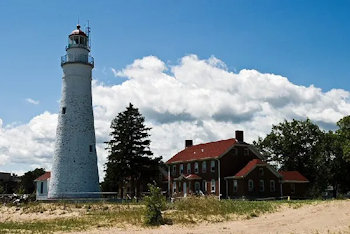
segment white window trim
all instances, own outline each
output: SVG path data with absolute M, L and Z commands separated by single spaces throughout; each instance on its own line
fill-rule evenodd
M 195 182 L 195 191 L 199 191 L 200 189 L 200 182 Z M 198 189 L 197 190 L 197 188 L 198 188 Z
M 216 167 L 215 162 L 213 159 L 210 164 L 211 172 L 215 172 L 215 165 Z
M 216 189 L 216 185 L 215 182 L 217 182 L 213 179 L 212 181 L 211 179 L 211 193 L 215 193 Z
M 237 180 L 233 180 L 233 192 L 237 192 L 238 190 L 238 181 Z
M 207 171 L 207 165 L 206 161 L 203 161 L 202 164 L 202 173 L 206 173 Z M 204 165 L 205 165 L 205 166 L 204 167 Z
M 249 181 L 248 179 L 248 191 L 253 191 L 254 189 L 254 181 L 250 179 Z
M 205 180 L 203 180 L 203 191 L 206 192 L 207 190 L 207 181 Z
M 270 190 L 271 192 L 275 192 L 276 190 L 276 185 L 274 180 L 270 180 Z M 272 185 L 273 183 L 273 187 Z
M 176 182 L 173 182 L 173 193 L 177 192 L 176 191 Z
M 187 174 L 191 174 L 191 163 L 188 163 L 187 166 Z
M 259 190 L 260 192 L 264 192 L 265 191 L 265 187 L 264 180 L 260 180 L 259 183 Z
M 195 162 L 194 166 L 194 170 L 195 174 L 198 174 L 199 171 L 199 167 L 198 162 Z

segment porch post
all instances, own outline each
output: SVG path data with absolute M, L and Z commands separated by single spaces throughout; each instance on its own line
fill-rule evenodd
M 171 183 L 170 176 L 170 167 L 168 164 L 168 194 L 170 199 L 171 197 L 171 186 L 170 181 Z

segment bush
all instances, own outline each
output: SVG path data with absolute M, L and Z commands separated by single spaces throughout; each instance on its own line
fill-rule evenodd
M 145 216 L 145 223 L 148 225 L 159 225 L 163 223 L 163 219 L 161 211 L 165 209 L 166 203 L 165 198 L 161 193 L 161 192 L 160 188 L 154 185 L 150 184 L 148 184 L 148 185 L 150 192 L 150 196 L 145 197 L 144 199 L 146 207 Z

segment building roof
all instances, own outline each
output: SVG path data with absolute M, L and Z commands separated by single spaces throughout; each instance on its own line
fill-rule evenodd
M 171 158 L 166 162 L 168 164 L 178 162 L 182 162 L 198 160 L 204 159 L 217 158 L 230 149 L 234 144 L 238 143 L 236 139 L 232 138 L 230 139 L 224 140 L 191 146 L 181 151 Z
M 73 30 L 70 35 L 79 35 L 88 36 L 85 34 L 86 33 L 81 30 L 80 31 L 80 26 L 78 23 L 77 28 L 78 29 Z
M 262 161 L 263 160 L 258 159 L 254 159 L 252 160 L 236 174 L 235 177 L 243 177 L 245 176 L 258 165 L 267 165 L 267 163 Z
M 51 172 L 46 172 L 46 173 L 42 175 L 33 181 L 44 181 L 48 180 L 51 176 Z
M 278 172 L 282 175 L 284 182 L 293 181 L 305 182 L 309 182 L 307 178 L 306 178 L 301 174 L 297 171 L 280 171 Z
M 184 179 L 191 180 L 198 180 L 202 179 L 201 177 L 195 174 L 181 174 L 180 176 L 174 179 L 175 180 L 180 180 Z

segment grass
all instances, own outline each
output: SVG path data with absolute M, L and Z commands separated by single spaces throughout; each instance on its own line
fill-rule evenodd
M 35 213 L 53 214 L 57 211 L 62 212 L 59 214 L 69 214 L 75 212 L 80 215 L 77 217 L 61 217 L 47 220 L 21 221 L 22 222 L 7 221 L 0 223 L 0 234 L 15 233 L 52 233 L 58 231 L 63 231 L 67 232 L 74 231 L 84 231 L 92 228 L 109 227 L 121 227 L 131 225 L 142 226 L 144 222 L 145 207 L 142 203 L 132 204 L 128 204 L 102 203 L 53 203 L 49 204 L 39 203 L 34 203 L 22 206 L 20 212 L 24 214 Z M 173 203 L 168 203 L 167 208 L 163 213 L 164 218 L 168 224 L 193 224 L 203 222 L 218 222 L 240 218 L 246 219 L 253 218 L 265 213 L 274 212 L 282 206 L 287 205 L 293 208 L 298 208 L 305 204 L 318 203 L 314 201 L 262 201 L 218 200 L 214 197 L 189 197 L 191 198 L 181 199 Z

